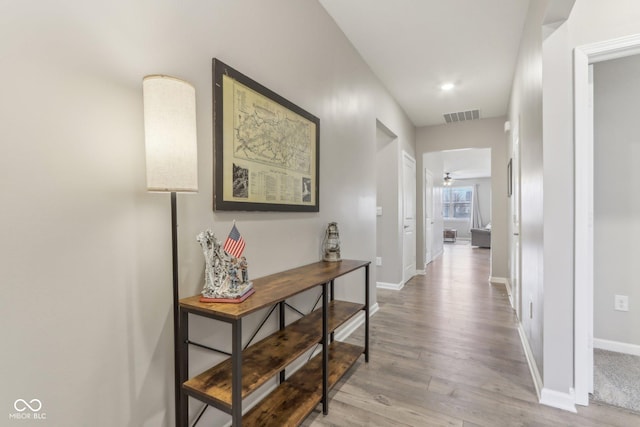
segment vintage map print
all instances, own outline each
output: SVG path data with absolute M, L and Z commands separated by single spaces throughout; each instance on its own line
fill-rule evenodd
M 216 143 L 215 208 L 223 210 L 267 210 L 318 211 L 318 161 L 319 119 L 214 59 L 214 70 L 216 85 L 214 89 L 214 110 Z M 215 96 L 215 91 L 220 95 L 222 102 Z

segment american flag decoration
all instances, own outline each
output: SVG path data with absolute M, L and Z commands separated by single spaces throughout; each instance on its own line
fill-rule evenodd
M 233 227 L 228 236 L 222 248 L 230 255 L 236 258 L 240 257 L 245 247 L 245 242 L 234 223 Z

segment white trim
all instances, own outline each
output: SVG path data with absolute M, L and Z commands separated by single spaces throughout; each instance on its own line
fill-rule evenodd
M 593 347 L 599 349 L 605 350 L 637 356 L 640 356 L 640 345 L 631 344 L 622 342 L 594 338 L 593 343 Z
M 575 179 L 574 257 L 575 303 L 574 314 L 574 371 L 574 385 L 576 392 L 576 404 L 588 405 L 590 386 L 590 378 L 593 374 L 592 350 L 590 346 L 592 331 L 593 279 L 593 268 L 585 268 L 585 266 L 593 266 L 593 117 L 591 101 L 592 85 L 590 78 L 590 68 L 586 53 L 577 47 L 574 53 L 574 76 L 575 92 L 574 96 L 575 124 Z
M 508 278 L 498 277 L 493 277 L 493 276 L 488 279 L 489 284 L 501 285 L 505 285 L 504 286 L 507 292 L 507 294 L 511 307 L 515 309 L 513 301 L 512 292 L 510 282 Z
M 382 282 L 376 282 L 376 287 L 380 289 L 400 290 L 404 287 L 404 283 L 401 282 L 396 284 L 392 283 Z
M 355 316 L 346 323 L 340 327 L 340 330 L 335 333 L 334 338 L 338 341 L 343 341 L 347 339 L 357 328 L 364 324 L 365 315 L 363 311 Z M 369 315 L 370 319 L 379 309 L 379 304 L 376 302 L 374 305 L 370 306 Z
M 355 316 L 347 322 L 340 327 L 339 331 L 335 332 L 334 336 L 335 340 L 339 341 L 343 341 L 347 339 L 358 327 L 364 324 L 364 319 L 365 317 L 364 312 L 360 312 Z
M 416 275 L 424 275 L 426 274 L 425 270 L 416 270 Z
M 535 361 L 530 345 L 523 328 L 522 323 L 519 323 L 518 330 L 529 368 L 531 373 L 539 403 L 542 404 L 575 413 L 577 413 L 575 406 L 575 394 L 573 389 L 569 389 L 569 393 L 563 393 L 543 387 L 543 382 Z
M 522 323 L 518 323 L 518 330 L 525 355 L 532 377 L 538 399 L 540 401 L 541 396 L 541 392 L 543 385 L 542 379 L 538 369 L 530 346 L 522 325 Z
M 401 167 L 399 179 L 401 186 L 401 196 L 400 200 L 401 206 L 401 216 L 399 224 L 402 240 L 402 279 L 406 284 L 412 277 L 416 275 L 417 263 L 417 252 L 416 248 L 417 238 L 417 210 L 416 206 L 417 200 L 417 160 L 408 152 L 402 149 L 401 154 Z M 412 252 L 413 258 L 409 261 L 413 262 L 408 273 L 405 268 L 406 256 L 404 249 L 406 235 L 404 231 L 406 212 L 404 211 L 406 194 L 404 175 L 404 168 L 406 164 L 412 164 L 413 172 L 413 178 L 408 181 L 413 183 L 413 210 L 412 214 L 413 218 L 413 239 Z
M 511 282 L 509 278 L 506 278 L 506 281 L 505 286 L 508 296 L 511 307 L 515 310 Z
M 593 63 L 629 56 L 640 52 L 640 34 L 619 38 L 576 47 L 574 51 L 574 129 L 575 165 L 574 246 L 575 250 L 574 261 L 574 371 L 575 403 L 585 406 L 589 404 L 589 394 L 593 389 L 593 293 L 594 286 L 593 271 L 594 259 L 593 236 L 593 197 L 594 193 L 593 166 L 593 111 L 592 98 L 593 84 L 591 71 Z
M 578 413 L 574 403 L 575 401 L 575 394 L 573 389 L 570 389 L 568 393 L 565 393 L 545 388 L 543 388 L 541 392 L 540 403 L 542 404 L 574 413 Z
M 577 47 L 576 50 L 578 49 L 588 56 L 590 64 L 634 55 L 640 53 L 640 33 L 604 41 L 594 43 Z
M 371 317 L 378 312 L 380 308 L 378 303 L 376 302 L 374 305 L 370 306 L 369 317 Z

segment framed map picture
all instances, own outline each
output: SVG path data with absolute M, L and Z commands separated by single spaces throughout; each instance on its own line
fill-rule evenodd
M 306 111 L 215 58 L 213 64 L 214 179 L 214 210 L 319 212 L 319 119 Z

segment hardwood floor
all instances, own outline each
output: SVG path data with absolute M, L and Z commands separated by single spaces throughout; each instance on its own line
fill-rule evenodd
M 371 357 L 369 365 L 361 359 L 347 376 L 332 390 L 329 415 L 323 416 L 320 406 L 304 421 L 303 426 L 547 426 L 640 426 L 640 414 L 593 402 L 587 407 L 578 407 L 578 415 L 539 404 L 518 335 L 515 316 L 510 307 L 504 286 L 488 284 L 490 251 L 463 245 L 446 245 L 444 254 L 428 266 L 425 276 L 415 276 L 401 291 L 377 290 L 380 309 L 371 319 Z M 349 340 L 357 344 L 363 338 L 355 333 Z

